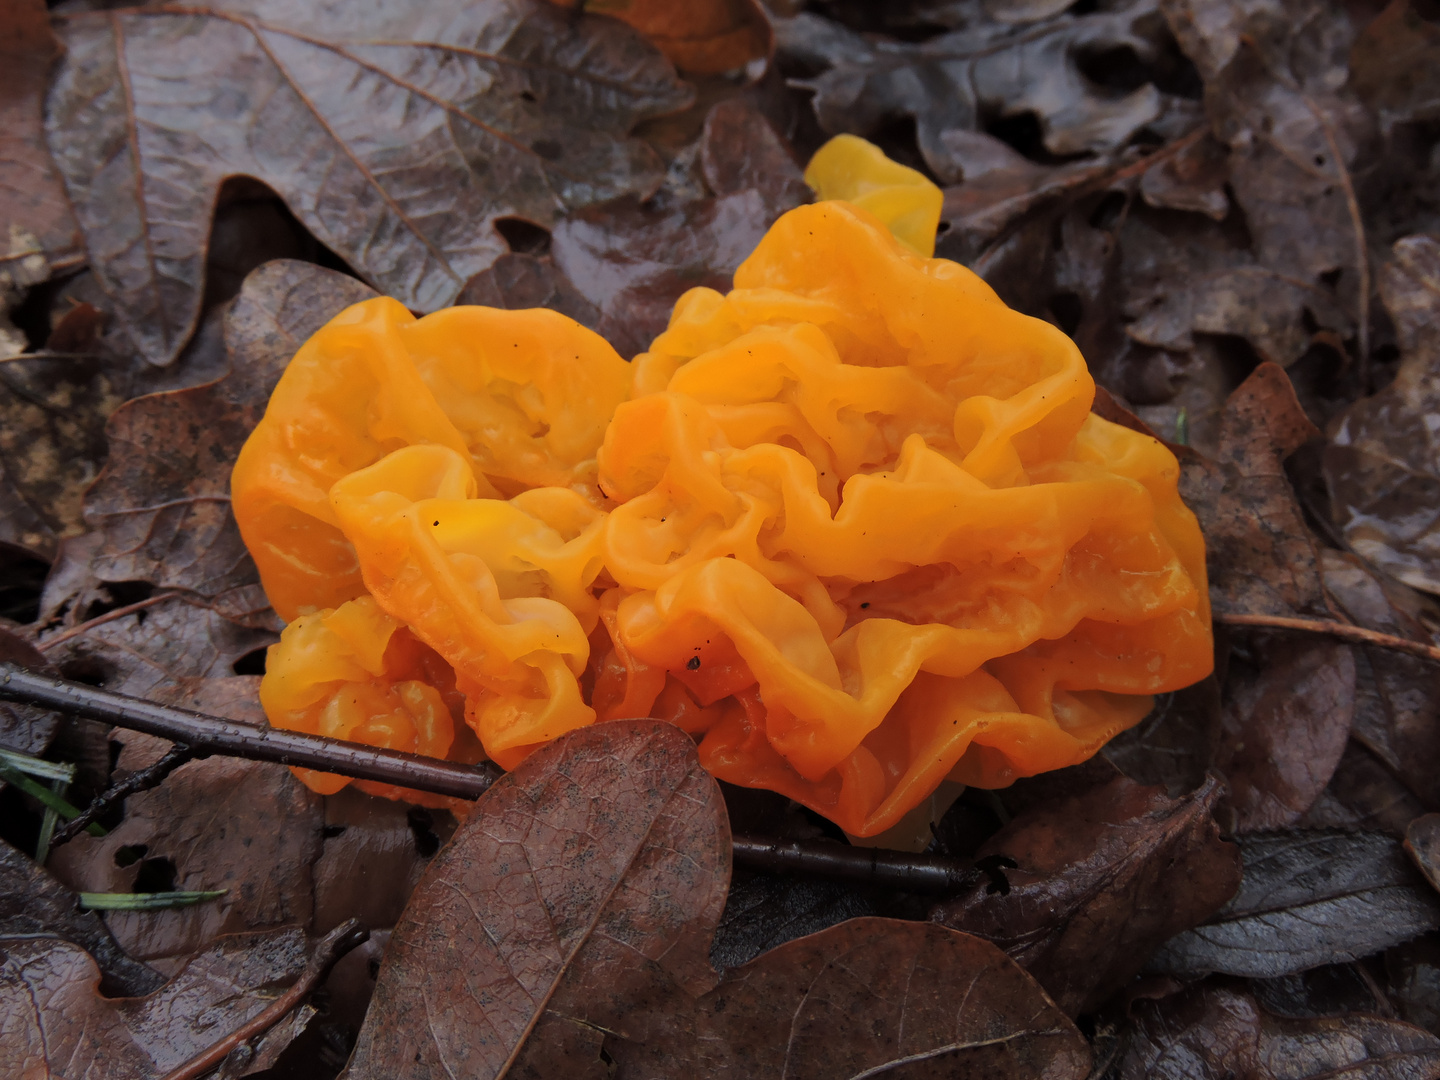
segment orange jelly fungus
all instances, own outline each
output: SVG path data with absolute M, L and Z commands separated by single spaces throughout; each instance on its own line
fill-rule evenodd
M 456 307 L 417 319 L 392 299 L 377 298 L 344 310 L 296 353 L 233 472 L 234 511 L 276 611 L 290 623 L 270 653 L 260 695 L 272 725 L 467 761 L 483 753 L 509 769 L 542 743 L 598 720 L 654 715 L 695 735 L 703 764 L 719 779 L 787 794 L 861 837 L 887 830 L 947 778 L 987 788 L 1082 761 L 1149 711 L 1152 694 L 1187 686 L 1211 671 L 1212 652 L 1202 536 L 1177 492 L 1178 462 L 1161 443 L 1091 414 L 1094 384 L 1074 343 L 1050 324 L 1013 312 L 969 269 L 915 253 L 914 220 L 937 200 L 903 175 L 870 203 L 828 200 L 785 213 L 736 273 L 730 294 L 697 287 L 678 301 L 667 330 L 630 364 L 594 333 L 555 312 Z M 869 169 L 862 144 L 812 164 L 810 180 L 822 193 L 875 191 L 846 172 Z M 315 791 L 337 791 L 344 778 L 301 773 Z

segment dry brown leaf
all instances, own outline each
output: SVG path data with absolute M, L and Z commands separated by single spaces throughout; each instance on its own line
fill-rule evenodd
M 86 239 L 91 265 L 140 352 L 156 365 L 170 363 L 191 334 L 200 306 L 211 211 L 221 181 L 232 175 L 248 175 L 272 187 L 314 235 L 378 286 L 414 309 L 431 310 L 450 304 L 466 280 L 507 250 L 494 225 L 498 217 L 518 216 L 549 226 L 563 209 L 631 193 L 649 195 L 662 178 L 655 153 L 626 134 L 641 119 L 685 106 L 691 94 L 663 58 L 629 29 L 611 20 L 567 16 L 536 0 L 355 5 L 274 0 L 220 0 L 206 7 L 132 9 L 71 15 L 59 27 L 67 53 L 47 101 L 47 138 Z
M 306 938 L 298 928 L 224 939 L 188 961 L 167 984 L 147 996 L 114 1000 L 100 997 L 95 988 L 100 976 L 92 958 L 77 946 L 52 938 L 0 943 L 0 1014 L 4 1014 L 6 1038 L 0 1041 L 0 1074 L 27 1080 L 157 1080 L 271 1005 L 277 987 L 294 981 L 306 964 Z
M 744 67 L 751 60 L 768 57 L 774 45 L 769 21 L 757 0 L 688 0 L 679 4 L 666 0 L 549 0 L 560 7 L 617 18 L 638 30 L 657 46 L 680 70 L 702 75 L 717 74 Z
M 1431 120 L 1440 115 L 1440 26 L 1423 18 L 1411 0 L 1392 0 L 1379 15 L 1369 22 L 1357 37 L 1350 55 L 1351 84 L 1357 94 L 1388 123 Z
M 1031 974 L 1069 1015 L 1092 1011 L 1141 971 L 1153 950 L 1171 936 L 1203 922 L 1231 897 L 1240 883 L 1239 849 L 1222 841 L 1211 814 L 1223 789 L 1214 778 L 1183 800 L 1169 800 L 1162 791 L 1121 778 L 1078 796 L 1041 805 L 1017 817 L 976 852 L 976 858 L 1003 855 L 1019 865 L 1006 873 L 1010 890 L 997 892 L 983 883 L 970 893 L 938 905 L 932 917 L 953 928 L 975 934 L 997 944 Z
M 267 605 L 230 509 L 229 480 L 236 456 L 266 407 L 269 395 L 291 357 L 304 341 L 344 307 L 376 295 L 355 279 L 305 263 L 276 259 L 250 274 L 225 321 L 225 340 L 231 366 L 230 374 L 203 386 L 135 398 L 116 411 L 107 430 L 111 448 L 109 460 L 85 498 L 86 520 L 105 537 L 91 564 L 94 574 L 104 581 L 147 581 L 159 587 L 183 589 L 204 598 L 225 614 L 251 623 Z

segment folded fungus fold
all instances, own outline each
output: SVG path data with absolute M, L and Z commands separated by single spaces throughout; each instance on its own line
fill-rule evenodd
M 344 310 L 297 351 L 234 469 L 234 511 L 274 608 L 289 624 L 269 655 L 260 697 L 272 725 L 458 760 L 488 757 L 509 769 L 542 743 L 594 722 L 646 715 L 673 721 L 698 739 L 701 761 L 719 779 L 786 794 L 861 837 L 889 829 L 947 778 L 987 788 L 1082 761 L 1149 711 L 1152 695 L 1188 685 L 1210 672 L 1212 651 L 1202 536 L 1177 492 L 1178 462 L 1160 442 L 1092 415 L 1094 384 L 1076 346 L 1054 326 L 1008 309 L 975 273 L 929 256 L 939 202 L 933 184 L 855 143 L 822 149 L 806 175 L 823 200 L 785 213 L 736 272 L 731 292 L 688 291 L 649 350 L 627 363 L 599 336 L 554 311 L 456 307 L 417 319 L 393 299 L 377 298 Z M 301 772 L 315 791 L 337 791 L 345 778 Z

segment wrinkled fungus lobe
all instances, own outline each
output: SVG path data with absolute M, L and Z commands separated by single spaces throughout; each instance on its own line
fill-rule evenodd
M 826 200 L 785 213 L 736 273 L 731 293 L 691 289 L 649 351 L 627 364 L 597 335 L 553 311 L 457 307 L 417 319 L 390 298 L 345 309 L 297 352 L 238 461 L 232 481 L 235 513 L 275 609 L 290 623 L 269 656 L 260 695 L 272 725 L 460 760 L 487 755 L 508 769 L 541 744 L 595 721 L 646 715 L 671 720 L 698 738 L 702 763 L 720 779 L 790 795 L 860 837 L 886 830 L 948 778 L 988 788 L 1082 761 L 1148 711 L 1153 693 L 1184 687 L 1211 670 L 1211 639 L 1201 533 L 1177 494 L 1178 462 L 1161 443 L 1091 414 L 1094 384 L 1075 345 L 1054 326 L 1009 310 L 977 275 L 930 253 L 940 192 L 859 140 L 837 140 L 818 154 L 806 177 Z M 301 771 L 315 791 L 337 791 L 345 778 Z

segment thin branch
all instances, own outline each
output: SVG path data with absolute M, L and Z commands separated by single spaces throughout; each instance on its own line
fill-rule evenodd
M 36 674 L 14 663 L 0 662 L 0 699 L 68 713 L 186 744 L 197 754 L 211 753 L 311 768 L 360 779 L 373 780 L 457 798 L 477 800 L 503 773 L 489 761 L 473 766 L 308 734 L 243 724 Z M 736 835 L 733 839 L 733 861 L 754 870 L 807 874 L 879 885 L 919 893 L 952 892 L 990 876 L 991 888 L 1006 888 L 996 868 L 949 857 L 847 846 L 828 841 L 784 841 Z
M 51 638 L 36 644 L 37 650 L 44 652 L 63 642 L 108 622 L 116 620 L 180 595 L 178 591 L 171 590 L 156 594 L 144 599 L 111 610 L 75 626 Z
M 76 836 L 128 796 L 157 786 L 176 768 L 189 761 L 205 755 L 197 754 L 188 744 L 176 743 L 158 760 L 147 767 L 130 775 L 92 800 L 88 807 L 55 834 L 49 847 L 52 851 Z
M 310 992 L 322 983 L 336 962 L 355 947 L 368 940 L 371 932 L 353 917 L 335 928 L 319 943 L 301 975 L 289 989 L 261 1012 L 241 1027 L 167 1074 L 162 1080 L 195 1080 L 219 1066 L 233 1050 L 267 1031 L 297 1007 Z
M 472 800 L 477 798 L 503 773 L 489 762 L 473 766 L 296 732 L 245 724 L 42 675 L 8 662 L 0 662 L 0 699 L 76 715 L 185 744 L 194 750 L 326 771 Z
M 1215 614 L 1214 622 L 1231 626 L 1290 630 L 1327 635 L 1355 644 L 1373 646 L 1402 652 L 1434 662 L 1440 662 L 1440 647 L 1435 646 L 1337 621 L 1254 614 Z

